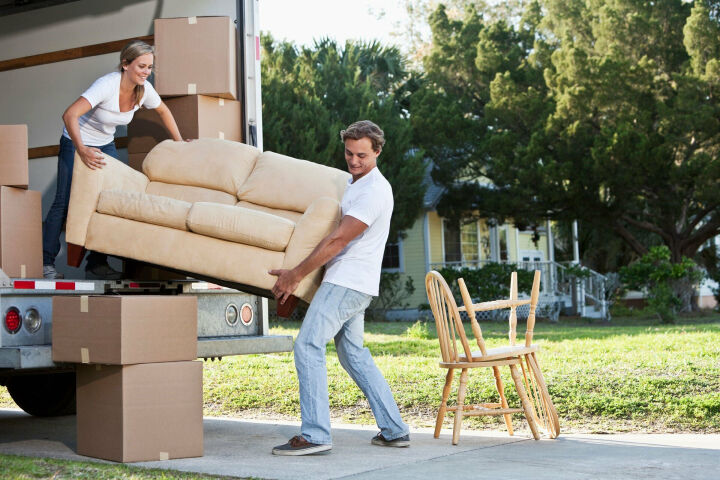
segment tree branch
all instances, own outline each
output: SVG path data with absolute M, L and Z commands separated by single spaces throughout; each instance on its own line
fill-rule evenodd
M 634 251 L 640 255 L 647 253 L 648 249 L 631 234 L 624 226 L 619 223 L 619 220 L 616 220 L 613 225 L 613 229 Z

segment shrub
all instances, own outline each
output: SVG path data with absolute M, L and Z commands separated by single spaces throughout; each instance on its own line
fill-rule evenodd
M 657 246 L 651 248 L 649 252 L 640 259 L 628 266 L 621 268 L 620 273 L 623 282 L 627 288 L 647 292 L 647 304 L 664 323 L 674 323 L 677 312 L 690 310 L 694 289 L 704 276 L 701 270 L 690 258 L 685 257 L 678 263 L 672 263 L 670 251 L 667 246 Z

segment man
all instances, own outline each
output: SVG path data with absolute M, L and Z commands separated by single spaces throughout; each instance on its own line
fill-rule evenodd
M 345 157 L 351 177 L 342 200 L 342 216 L 339 226 L 319 243 L 306 259 L 291 270 L 270 270 L 271 274 L 279 277 L 272 291 L 279 302 L 284 303 L 305 276 L 319 267 L 326 265 L 324 278 L 308 309 L 295 343 L 294 354 L 300 389 L 301 434 L 274 448 L 272 453 L 278 455 L 305 455 L 326 452 L 332 448 L 325 353 L 327 342 L 333 337 L 340 362 L 366 396 L 381 431 L 371 440 L 376 446 L 409 447 L 409 429 L 402 419 L 387 382 L 375 364 L 368 349 L 363 347 L 364 312 L 378 292 L 382 259 L 389 230 L 393 203 L 392 188 L 375 165 L 385 142 L 383 131 L 371 121 L 355 122 L 339 134 L 345 145 Z

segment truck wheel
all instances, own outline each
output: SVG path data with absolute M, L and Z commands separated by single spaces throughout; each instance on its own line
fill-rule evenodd
M 75 378 L 75 372 L 52 373 L 20 375 L 10 378 L 7 383 L 8 392 L 17 405 L 28 414 L 47 417 L 52 416 L 71 415 L 76 413 Z

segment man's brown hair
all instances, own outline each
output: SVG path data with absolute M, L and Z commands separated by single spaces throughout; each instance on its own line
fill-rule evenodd
M 340 132 L 340 136 L 343 142 L 347 139 L 359 140 L 363 138 L 368 138 L 371 142 L 373 151 L 378 152 L 385 144 L 384 132 L 380 127 L 371 121 L 367 120 L 361 120 L 352 124 Z

